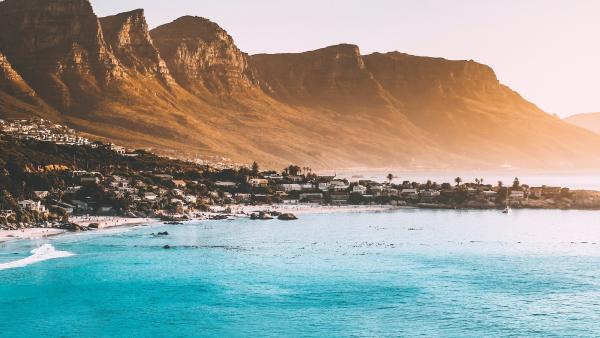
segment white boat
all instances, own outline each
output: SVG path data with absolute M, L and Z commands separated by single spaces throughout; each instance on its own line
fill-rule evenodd
M 507 214 L 508 214 L 512 212 L 512 208 L 511 210 L 510 206 L 506 206 L 506 208 L 501 212 Z

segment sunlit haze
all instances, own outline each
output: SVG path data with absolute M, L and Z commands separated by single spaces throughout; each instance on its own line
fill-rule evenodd
M 250 53 L 296 52 L 314 49 L 343 42 L 358 44 L 363 54 L 396 50 L 416 55 L 437 56 L 453 59 L 471 59 L 493 66 L 500 80 L 549 113 L 555 113 L 563 117 L 576 113 L 600 111 L 597 92 L 600 75 L 599 49 L 596 36 L 600 29 L 600 21 L 596 19 L 600 11 L 600 1 L 553 1 L 549 0 L 509 1 L 407 1 L 374 0 L 367 3 L 355 0 L 338 1 L 309 0 L 300 2 L 269 0 L 251 2 L 239 0 L 211 1 L 173 0 L 169 1 L 115 0 L 92 0 L 97 15 L 103 16 L 138 8 L 144 8 L 149 24 L 154 27 L 184 15 L 202 16 L 215 21 L 230 33 L 243 51 Z

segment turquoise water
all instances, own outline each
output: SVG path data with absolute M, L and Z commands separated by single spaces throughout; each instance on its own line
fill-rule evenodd
M 0 337 L 85 337 L 288 336 L 385 336 L 466 337 L 523 336 L 600 336 L 600 212 L 519 210 L 508 216 L 495 211 L 453 211 L 401 210 L 393 212 L 303 215 L 295 222 L 235 220 L 191 223 L 180 226 L 148 226 L 104 233 L 68 235 L 48 241 L 7 243 L 0 245 L 0 263 L 23 259 L 42 244 L 49 243 L 57 250 L 72 252 L 74 256 L 43 261 L 20 268 L 0 270 Z M 150 234 L 166 230 L 171 234 L 164 238 L 155 238 Z M 166 243 L 174 249 L 162 249 Z

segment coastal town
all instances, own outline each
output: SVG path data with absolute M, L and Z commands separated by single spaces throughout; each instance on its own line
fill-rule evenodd
M 90 141 L 67 127 L 43 120 L 0 121 L 0 230 L 12 230 L 35 227 L 83 230 L 99 227 L 92 217 L 118 217 L 134 219 L 160 219 L 173 222 L 198 218 L 225 219 L 232 216 L 246 216 L 255 219 L 295 219 L 294 214 L 272 211 L 279 209 L 295 210 L 302 206 L 386 206 L 390 208 L 474 209 L 535 208 L 564 209 L 600 209 L 600 193 L 589 191 L 573 191 L 567 188 L 548 186 L 529 186 L 515 178 L 513 182 L 486 182 L 479 177 L 468 183 L 458 176 L 451 182 L 412 182 L 390 173 L 384 181 L 369 179 L 318 175 L 311 168 L 291 165 L 280 171 L 262 170 L 258 164 L 226 168 L 164 158 L 142 150 L 129 150 L 121 146 Z M 243 212 L 234 212 L 241 206 L 247 206 Z M 80 220 L 89 220 L 84 227 Z

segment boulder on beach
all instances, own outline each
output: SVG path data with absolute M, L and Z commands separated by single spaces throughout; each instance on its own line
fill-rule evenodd
M 171 249 L 171 246 L 169 245 L 165 245 L 164 244 L 163 249 Z
M 251 214 L 250 217 L 253 220 L 270 220 L 274 218 L 268 213 L 263 212 L 265 211 L 260 211 L 258 214 L 254 213 Z
M 292 220 L 296 220 L 298 219 L 294 214 L 290 213 L 283 213 L 278 216 L 278 220 L 283 220 L 287 221 Z

